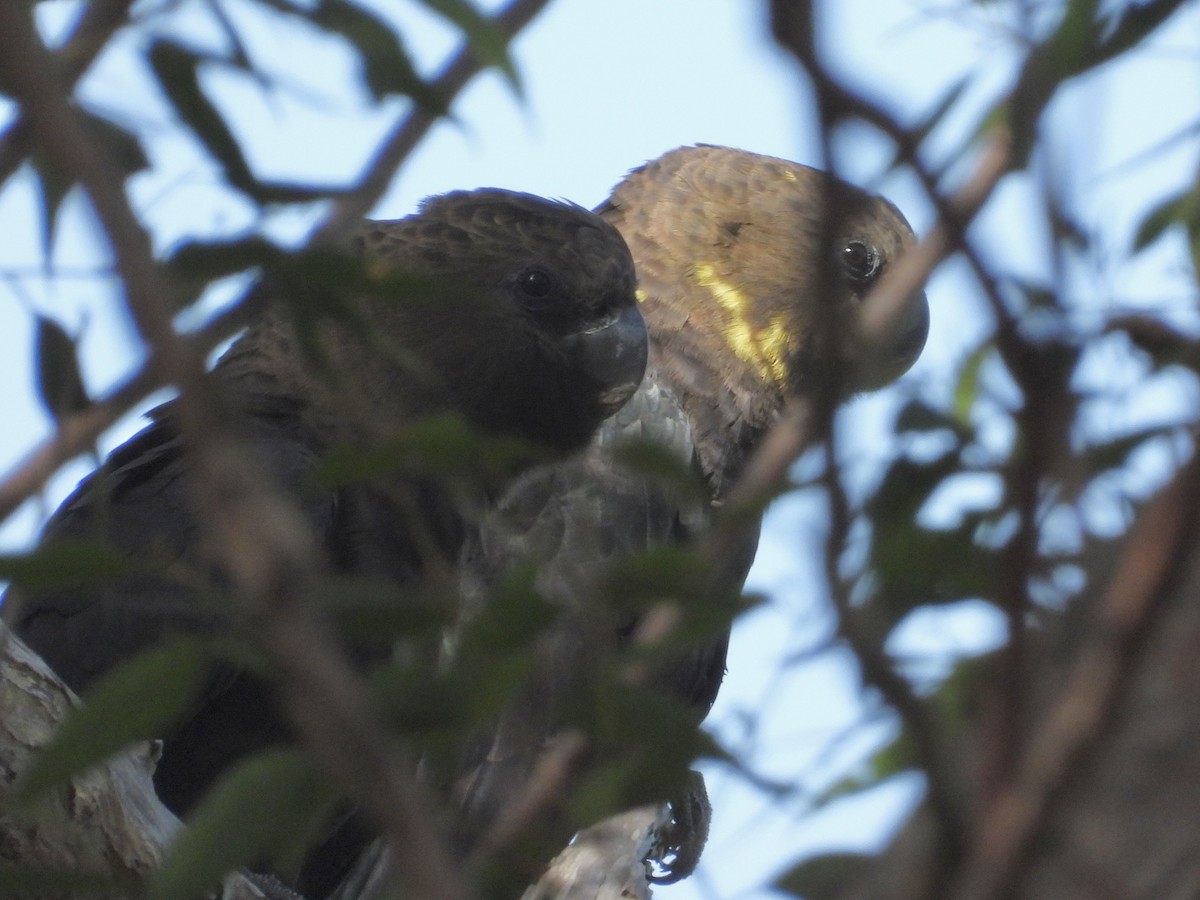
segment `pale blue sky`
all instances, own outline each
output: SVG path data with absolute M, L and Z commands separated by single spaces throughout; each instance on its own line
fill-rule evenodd
M 769 43 L 763 3 L 731 0 L 560 0 L 517 41 L 516 55 L 526 92 L 522 103 L 496 74 L 478 80 L 455 108 L 457 123 L 443 123 L 413 157 L 375 212 L 381 217 L 405 216 L 421 197 L 450 189 L 494 185 L 596 205 L 627 170 L 675 146 L 699 142 L 727 144 L 812 164 L 820 162 L 807 89 L 789 60 Z M 1200 12 L 1195 4 L 1135 62 L 1109 67 L 1064 91 L 1047 124 L 1046 176 L 1097 237 L 1105 256 L 1072 280 L 1072 290 L 1095 311 L 1133 304 L 1158 309 L 1188 292 L 1186 259 L 1177 236 L 1129 264 L 1121 260 L 1142 213 L 1197 168 L 1196 133 L 1140 166 L 1125 164 L 1194 122 L 1200 109 Z M 726 685 L 711 721 L 736 747 L 745 717 L 761 715 L 753 764 L 771 776 L 796 777 L 814 791 L 884 732 L 886 723 L 839 736 L 862 717 L 852 667 L 842 652 L 827 653 L 778 674 L 777 660 L 819 644 L 831 627 L 812 562 L 823 535 L 819 501 L 811 497 L 783 501 L 772 512 L 751 586 L 773 598 L 770 606 L 738 623 Z M 971 112 L 953 116 L 935 136 L 935 160 L 954 159 L 984 102 L 1008 82 L 1016 59 L 997 12 L 967 4 L 844 0 L 822 4 L 825 51 L 837 70 L 909 123 L 926 113 L 957 79 L 972 72 Z M 258 172 L 283 177 L 349 180 L 360 170 L 372 137 L 381 134 L 399 110 L 371 113 L 352 89 L 344 52 L 317 44 L 299 30 L 256 27 L 250 50 L 299 88 L 294 95 L 265 101 L 251 85 L 223 75 L 207 82 L 229 109 Z M 56 315 L 83 338 L 83 362 L 90 385 L 99 393 L 130 371 L 129 332 L 109 293 L 95 279 L 62 279 L 51 285 L 33 275 L 41 263 L 29 189 L 18 182 L 0 194 L 0 336 L 0 378 L 11 387 L 0 400 L 8 425 L 0 435 L 0 471 L 10 466 L 49 429 L 28 388 L 30 333 L 27 304 Z M 772 811 L 769 798 L 719 774 L 710 780 L 717 817 L 700 876 L 661 893 L 675 898 L 753 895 L 789 858 L 818 849 L 874 847 L 920 786 L 907 778 L 807 819 L 802 798 Z M 87 85 L 86 95 L 102 108 L 121 110 L 150 135 L 157 172 L 134 181 L 133 194 L 162 247 L 188 235 L 234 232 L 251 224 L 246 205 L 214 186 L 213 172 L 186 142 L 170 137 L 165 109 L 127 53 L 107 55 Z M 946 399 L 953 370 L 986 333 L 988 317 L 961 265 L 950 263 L 929 284 L 933 323 L 926 354 L 898 389 L 858 403 L 844 423 L 847 459 L 861 479 L 889 452 L 879 423 L 907 389 Z M 1037 193 L 1025 179 L 1007 181 L 974 231 L 983 254 L 1002 271 L 1036 279 L 1047 271 Z M 861 128 L 837 141 L 838 164 L 846 176 L 884 192 L 904 210 L 920 234 L 930 223 L 930 212 L 909 175 L 885 175 L 888 146 Z M 935 654 L 979 650 L 996 640 L 995 620 L 976 607 L 956 615 L 924 616 L 906 629 L 905 651 Z M 445 30 L 402 2 L 385 4 L 425 66 L 434 67 L 452 45 Z M 76 205 L 67 211 L 55 262 L 85 268 L 104 261 L 88 239 L 88 219 Z M 32 503 L 0 531 L 5 548 L 27 546 L 41 511 Z M 1120 431 L 1133 416 L 1128 398 L 1103 409 L 1095 428 Z M 185 2 L 176 29 L 193 40 L 208 40 L 205 21 Z M 54 481 L 45 501 L 52 507 L 87 468 L 80 462 Z M 271 221 L 274 234 L 299 236 L 313 216 L 290 215 Z M 1196 406 L 1187 386 L 1174 382 L 1158 388 L 1177 409 Z M 108 449 L 138 426 L 132 418 L 103 440 Z M 48 25 L 71 4 L 47 3 Z M 246 3 L 224 3 L 237 18 L 250 16 Z

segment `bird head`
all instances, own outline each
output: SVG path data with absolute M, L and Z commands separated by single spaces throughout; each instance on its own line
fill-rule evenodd
M 730 387 L 756 397 L 769 396 L 766 406 L 776 407 L 784 397 L 820 389 L 832 383 L 845 394 L 884 386 L 906 371 L 920 354 L 928 331 L 929 312 L 923 291 L 908 297 L 884 330 L 865 328 L 870 290 L 914 241 L 910 227 L 893 204 L 811 168 L 779 159 L 723 147 L 695 146 L 676 149 L 630 173 L 597 211 L 619 229 L 633 251 L 639 278 L 639 298 L 655 344 L 696 360 L 719 360 L 719 372 Z
M 412 354 L 419 369 L 418 386 L 486 431 L 518 437 L 555 450 L 568 451 L 584 445 L 603 419 L 620 408 L 640 384 L 647 360 L 647 331 L 635 299 L 635 272 L 630 254 L 618 231 L 593 213 L 573 205 L 495 188 L 444 194 L 425 201 L 417 214 L 400 220 L 367 222 L 354 240 L 371 265 L 421 281 L 429 290 L 408 291 L 396 298 L 373 296 L 369 302 L 370 320 Z M 374 370 L 377 392 L 414 390 L 414 373 L 386 362 Z

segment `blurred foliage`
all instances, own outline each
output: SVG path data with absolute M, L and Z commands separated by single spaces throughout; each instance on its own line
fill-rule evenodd
M 893 421 L 896 451 L 831 538 L 836 609 L 856 653 L 888 664 L 937 728 L 920 736 L 902 710 L 890 738 L 808 798 L 811 809 L 875 787 L 900 772 L 918 770 L 928 779 L 950 778 L 925 755 L 929 742 L 959 750 L 995 682 L 995 657 L 953 659 L 942 676 L 919 683 L 907 675 L 893 643 L 913 612 L 980 599 L 1003 614 L 1011 628 L 1031 628 L 1057 608 L 1037 598 L 1035 585 L 1053 583 L 1059 566 L 1082 560 L 1089 542 L 1087 499 L 1163 439 L 1188 441 L 1196 419 L 1141 422 L 1116 435 L 1097 432 L 1087 415 L 1093 387 L 1079 373 L 1099 348 L 1122 339 L 1141 382 L 1200 371 L 1196 340 L 1165 315 L 1090 307 L 1087 326 L 1067 282 L 1032 284 L 982 270 L 995 328 L 962 356 L 951 391 L 910 396 Z M 491 720 L 534 667 L 537 641 L 561 622 L 561 611 L 538 593 L 532 572 L 517 572 L 497 590 L 481 613 L 463 622 L 445 582 L 401 599 L 366 580 L 332 578 L 317 585 L 322 612 L 349 637 L 391 641 L 397 651 L 368 677 L 379 711 L 432 766 L 449 765 L 463 740 Z M 665 601 L 701 597 L 662 643 L 614 649 L 570 693 L 567 718 L 593 736 L 603 762 L 590 771 L 564 813 L 572 823 L 585 823 L 634 803 L 659 799 L 698 754 L 718 759 L 730 752 L 693 728 L 688 714 L 637 683 L 636 675 L 699 636 L 713 635 L 744 607 L 711 590 L 714 560 L 692 549 L 665 548 L 619 561 L 601 577 L 621 616 L 645 613 Z M 266 100 L 286 88 L 256 60 L 239 20 L 218 14 L 219 4 L 191 3 L 221 39 L 184 41 L 172 16 L 181 3 L 145 3 L 127 28 L 180 128 L 260 218 L 281 206 L 339 199 L 352 187 L 277 183 L 257 172 L 223 106 L 206 85 L 206 72 L 233 72 L 258 87 Z M 226 869 L 272 858 L 294 866 L 298 848 L 340 797 L 303 751 L 281 750 L 249 760 L 219 783 L 170 853 L 151 895 L 182 899 L 209 887 Z M 1120 4 L 1067 0 L 1015 38 L 1025 57 L 1012 85 L 978 120 L 954 161 L 972 158 L 976 141 L 1003 126 L 1011 135 L 1013 174 L 1035 175 L 1046 110 L 1072 83 L 1140 47 L 1186 0 Z M 217 281 L 254 274 L 286 300 L 316 362 L 324 326 L 363 327 L 344 296 L 393 292 L 430 296 L 436 289 L 395 273 L 378 273 L 337 248 L 288 253 L 259 233 L 182 243 L 165 254 L 176 311 L 194 306 Z M 251 645 L 189 641 L 164 645 L 131 661 L 95 687 L 18 785 L 30 797 L 130 744 L 153 736 L 185 710 L 213 658 L 259 665 Z M 414 107 L 445 116 L 449 101 L 417 67 L 395 25 L 378 7 L 339 0 L 245 0 L 265 21 L 295 23 L 353 50 L 369 104 L 403 99 Z M 483 440 L 454 418 L 423 422 L 377 447 L 337 447 L 323 463 L 322 483 L 339 485 L 397 472 L 452 479 L 468 497 L 528 459 L 529 448 Z M 95 547 L 81 545 L 0 558 L 0 578 L 41 587 L 123 575 L 128 564 Z M 38 392 L 55 419 L 89 405 L 72 336 L 52 319 L 36 318 Z M 1200 174 L 1149 209 L 1129 251 L 1138 253 L 1173 234 L 1185 233 L 1193 265 L 1200 269 Z M 520 85 L 503 33 L 466 0 L 418 0 L 418 4 L 451 24 L 476 57 Z M 92 110 L 81 99 L 98 148 L 125 179 L 154 164 L 134 110 Z M 829 896 L 865 859 L 857 854 L 831 854 L 802 862 L 777 881 L 779 890 L 813 898 Z M 905 165 L 950 117 L 968 109 L 973 79 L 955 83 L 907 132 L 895 160 Z M 650 445 L 622 449 L 620 460 L 689 502 L 699 496 L 695 479 Z M 43 221 L 42 247 L 50 261 L 60 209 L 74 185 L 45 161 L 32 157 Z M 1047 198 L 1059 228 L 1049 255 L 1082 257 L 1089 237 Z M 947 512 L 944 499 L 966 477 L 1000 486 L 984 503 Z M 1079 539 L 1059 547 L 1046 531 L 1056 508 L 1078 519 Z M 1146 489 L 1118 481 L 1117 493 L 1135 510 Z M 870 538 L 853 565 L 843 561 L 857 534 Z M 1059 603 L 1086 592 L 1087 582 L 1060 592 Z M 991 0 L 992 10 L 1022 5 Z
M 84 410 L 90 403 L 79 368 L 75 341 L 57 322 L 40 315 L 36 317 L 36 340 L 35 357 L 37 369 L 37 386 L 39 397 L 48 412 L 56 419 Z
M 148 887 L 150 896 L 167 900 L 189 900 L 217 888 L 226 873 L 239 868 L 259 867 L 268 862 L 280 873 L 295 872 L 307 845 L 332 813 L 339 798 L 327 775 L 304 753 L 297 750 L 265 751 L 232 768 L 214 785 L 170 847 L 162 866 Z
M 1098 234 L 1074 221 L 1047 183 L 1043 200 L 1052 238 L 1045 251 L 1054 262 L 1052 280 L 1031 283 L 988 268 L 977 255 L 974 268 L 993 313 L 993 329 L 960 359 L 952 391 L 913 393 L 893 420 L 897 449 L 877 480 L 851 504 L 848 520 L 834 530 L 827 553 L 839 560 L 833 593 L 842 632 L 861 661 L 864 685 L 878 690 L 898 713 L 888 736 L 804 798 L 804 809 L 818 810 L 845 797 L 873 790 L 903 772 L 920 772 L 928 785 L 927 797 L 942 791 L 963 808 L 971 801 L 963 785 L 975 783 L 993 761 L 972 742 L 973 728 L 997 726 L 984 717 L 1011 704 L 1029 718 L 1027 675 L 1041 646 L 1054 645 L 1065 606 L 1082 604 L 1102 588 L 1111 533 L 1092 525 L 1117 508 L 1128 526 L 1154 486 L 1192 452 L 1197 413 L 1194 402 L 1140 415 L 1129 408 L 1117 432 L 1095 412 L 1097 403 L 1111 400 L 1118 371 L 1135 384 L 1127 393 L 1165 383 L 1183 383 L 1195 398 L 1198 347 L 1195 336 L 1196 274 L 1200 269 L 1200 174 L 1148 209 L 1126 253 L 1131 256 L 1168 237 L 1184 233 L 1192 261 L 1191 292 L 1152 311 L 1103 305 L 1095 297 L 1081 296 L 1067 266 L 1095 264 Z M 1015 29 L 1024 57 L 1013 85 L 985 114 L 955 160 L 972 158 L 974 145 L 1005 130 L 1011 139 L 1010 176 L 1037 181 L 1049 150 L 1045 112 L 1076 81 L 1140 49 L 1185 3 L 1102 4 L 1093 0 L 1070 0 L 1054 4 L 987 3 L 988 13 Z M 1004 619 L 1009 635 L 1003 646 L 982 656 L 941 659 L 935 677 L 908 674 L 914 660 L 900 634 L 914 616 L 963 601 L 984 601 Z M 840 895 L 871 857 L 831 852 L 804 860 L 776 882 L 777 889 L 810 899 Z M 896 165 L 907 165 L 937 127 L 966 104 L 972 79 L 954 84 L 897 149 Z M 1166 447 L 1178 448 L 1147 485 L 1142 455 Z M 1200 120 L 1200 104 L 1192 103 L 1192 137 Z M 877 679 L 879 664 L 903 679 Z M 924 181 L 934 185 L 943 173 L 934 171 Z M 1015 732 L 1000 739 L 1020 744 Z

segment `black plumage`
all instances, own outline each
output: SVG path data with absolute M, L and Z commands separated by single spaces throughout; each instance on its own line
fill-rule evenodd
M 299 505 L 332 572 L 380 579 L 400 589 L 419 589 L 432 557 L 450 566 L 471 523 L 464 508 L 439 480 L 409 471 L 323 488 L 315 475 L 328 450 L 346 444 L 369 447 L 429 414 L 452 410 L 481 432 L 518 438 L 559 456 L 580 447 L 634 391 L 645 367 L 647 333 L 635 303 L 633 263 L 617 231 L 598 217 L 577 207 L 496 189 L 433 197 L 408 219 L 364 224 L 353 241 L 365 261 L 355 294 L 337 298 L 346 312 L 304 332 L 296 326 L 296 307 L 277 303 L 223 354 L 212 375 L 251 462 Z M 220 598 L 225 585 L 219 561 L 211 558 L 193 506 L 189 462 L 168 405 L 154 412 L 152 424 L 119 448 L 60 508 L 44 530 L 43 545 L 75 539 L 99 541 L 136 563 L 139 575 L 56 590 L 13 590 L 5 603 L 17 632 L 78 692 L 123 660 L 170 634 L 231 632 L 237 624 L 236 605 Z M 290 730 L 267 682 L 231 664 L 215 665 L 198 704 L 165 739 L 155 781 L 162 800 L 185 816 L 223 770 L 246 754 L 289 739 Z M 298 887 L 311 898 L 326 895 L 363 845 L 366 833 L 350 824 L 310 859 Z M 351 648 L 359 657 L 388 654 L 387 645 Z
M 635 257 L 641 306 L 652 336 L 648 374 L 632 400 L 606 423 L 581 458 L 530 472 L 504 497 L 492 526 L 467 545 L 461 567 L 467 597 L 477 606 L 514 565 L 533 559 L 539 566 L 538 587 L 566 609 L 563 620 L 540 646 L 540 671 L 464 756 L 453 790 L 460 806 L 460 841 L 471 846 L 521 793 L 539 757 L 564 723 L 566 699 L 597 657 L 597 620 L 612 619 L 607 646 L 616 648 L 635 625 L 612 611 L 621 599 L 602 594 L 604 568 L 624 555 L 687 541 L 705 527 L 711 504 L 721 504 L 789 397 L 833 390 L 841 397 L 887 384 L 907 370 L 922 349 L 929 325 L 925 294 L 912 295 L 894 329 L 882 342 L 870 340 L 861 327 L 869 291 L 914 239 L 908 224 L 892 204 L 806 166 L 724 147 L 699 146 L 677 149 L 630 173 L 596 211 L 620 230 Z M 662 690 L 693 711 L 696 724 L 708 712 L 724 676 L 728 632 L 721 632 L 673 659 L 652 676 Z M 699 474 L 707 497 L 691 505 L 666 486 L 613 463 L 610 448 L 632 439 L 650 441 Z M 737 552 L 730 569 L 737 590 L 748 572 L 756 548 L 751 540 Z M 688 874 L 699 848 L 675 846 L 675 876 Z

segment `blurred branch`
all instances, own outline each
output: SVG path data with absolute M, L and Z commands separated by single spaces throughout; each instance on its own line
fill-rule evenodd
M 1007 139 L 1001 131 L 985 143 L 974 173 L 961 188 L 945 201 L 948 208 L 954 211 L 958 226 L 939 221 L 922 240 L 898 260 L 864 300 L 863 328 L 865 340 L 883 343 L 882 336 L 895 332 L 895 324 L 902 315 L 906 299 L 921 288 L 938 265 L 958 249 L 956 236 L 980 210 L 1007 168 Z M 741 477 L 730 493 L 727 506 L 736 507 L 768 493 L 782 484 L 792 463 L 805 449 L 823 439 L 815 425 L 816 419 L 814 405 L 804 398 L 791 401 L 749 461 Z
M 382 736 L 358 680 L 329 638 L 299 603 L 312 577 L 317 554 L 297 511 L 258 477 L 241 454 L 205 375 L 204 358 L 195 344 L 175 333 L 170 313 L 174 291 L 126 197 L 120 170 L 85 130 L 69 98 L 69 87 L 53 78 L 54 60 L 38 39 L 28 6 L 0 3 L 0 72 L 21 109 L 34 145 L 83 187 L 110 242 L 133 321 L 152 353 L 152 368 L 143 376 L 147 385 L 158 379 L 179 386 L 180 428 L 196 472 L 197 501 L 233 580 L 245 595 L 261 644 L 272 663 L 284 701 L 305 740 L 350 793 L 382 826 L 416 896 L 454 900 L 468 895 L 410 773 L 416 770 Z M 328 241 L 357 220 L 433 120 L 414 112 L 408 128 L 400 128 L 354 196 L 339 206 L 319 236 Z M 480 66 L 468 53 L 454 62 L 443 79 L 456 91 Z M 92 411 L 72 439 L 97 426 L 112 409 L 105 404 Z M 540 3 L 517 2 L 509 11 L 520 24 L 542 7 Z M 32 476 L 47 470 L 48 456 L 23 470 Z
M 28 498 L 41 490 L 47 480 L 67 461 L 92 448 L 101 433 L 154 389 L 161 386 L 162 381 L 150 367 L 141 370 L 107 397 L 80 412 L 60 418 L 54 433 L 0 480 L 0 520 L 6 519 Z
M 774 0 L 771 6 L 775 39 L 790 50 L 810 77 L 826 130 L 844 118 L 859 118 L 894 140 L 898 158 L 912 166 L 939 215 L 936 227 L 898 267 L 929 271 L 924 255 L 939 259 L 961 247 L 997 318 L 996 344 L 1025 401 L 1017 415 L 1019 442 L 1005 476 L 1005 508 L 1017 510 L 1019 524 L 1004 549 L 997 598 L 1006 615 L 1009 637 L 1003 650 L 998 723 L 978 738 L 982 784 L 952 795 L 946 792 L 947 765 L 926 709 L 892 667 L 876 637 L 854 633 L 855 612 L 837 589 L 838 543 L 831 545 L 826 565 L 846 634 L 870 682 L 880 689 L 898 712 L 918 748 L 929 782 L 928 809 L 901 838 L 923 842 L 924 866 L 921 891 L 886 868 L 874 884 L 890 883 L 888 896 L 944 895 L 953 882 L 955 897 L 986 898 L 1013 896 L 1037 835 L 1046 824 L 1052 802 L 1100 736 L 1153 608 L 1179 562 L 1177 549 L 1188 528 L 1196 491 L 1195 463 L 1175 483 L 1176 500 L 1160 500 L 1140 521 L 1103 607 L 1100 634 L 1078 657 L 1074 672 L 1030 744 L 1022 744 L 1028 662 L 1025 637 L 1029 614 L 1028 584 L 1039 558 L 1038 512 L 1046 477 L 1063 461 L 1067 431 L 1077 411 L 1069 380 L 1080 351 L 1073 345 L 1024 338 L 996 283 L 966 239 L 966 227 L 1001 177 L 1012 168 L 1026 166 L 1034 146 L 1042 113 L 1064 83 L 1107 62 L 1137 45 L 1183 5 L 1178 0 L 1144 3 L 1105 17 L 1094 3 L 1066 4 L 1062 18 L 1044 40 L 1032 45 L 1012 89 L 995 110 L 987 130 L 974 177 L 955 197 L 943 196 L 937 175 L 922 163 L 918 151 L 930 125 L 907 130 L 885 112 L 839 83 L 819 58 L 812 4 Z M 847 526 L 846 508 L 830 450 L 826 474 L 834 533 Z M 980 818 L 971 833 L 962 814 L 971 799 L 979 800 Z M 953 846 L 966 850 L 963 869 L 945 852 Z M 1064 224 L 1052 214 L 1053 226 Z
M 941 747 L 929 715 L 906 681 L 894 671 L 877 639 L 859 627 L 846 601 L 840 603 L 842 633 L 860 660 L 866 682 L 875 686 L 897 711 L 913 736 L 930 777 L 930 796 L 937 810 L 943 846 L 951 851 L 963 845 L 965 814 L 953 789 L 952 766 L 945 749 Z M 727 507 L 735 510 L 757 497 L 766 496 L 784 482 L 792 462 L 807 448 L 825 439 L 830 427 L 827 419 L 809 398 L 792 401 L 751 459 L 730 495 Z M 870 336 L 886 334 L 902 310 L 904 299 L 920 288 L 939 263 L 957 249 L 956 227 L 940 221 L 919 243 L 895 264 L 864 303 L 874 313 L 863 326 Z M 1007 169 L 1007 143 L 1001 133 L 986 144 L 973 175 L 947 202 L 963 228 L 977 212 Z M 736 514 L 723 518 L 709 544 L 716 560 L 728 560 L 746 533 Z M 839 485 L 830 485 L 834 520 L 831 530 L 834 537 L 845 532 L 846 521 L 838 528 Z M 828 574 L 835 598 L 839 592 L 835 565 Z M 835 467 L 830 454 L 827 473 Z
M 32 451 L 0 480 L 0 521 L 4 520 L 24 502 L 43 488 L 47 480 L 67 461 L 94 448 L 100 435 L 118 419 L 151 393 L 167 384 L 161 370 L 152 357 L 150 361 L 105 397 L 96 401 L 87 409 L 59 418 L 55 432 Z M 187 336 L 198 354 L 204 355 L 246 325 L 262 298 L 251 297 L 216 315 L 200 330 Z
M 775 0 L 771 5 L 773 31 L 777 41 L 793 54 L 812 80 L 825 130 L 845 116 L 856 116 L 880 128 L 896 142 L 900 154 L 918 173 L 940 216 L 928 234 L 896 263 L 866 301 L 865 331 L 871 335 L 887 333 L 900 313 L 906 298 L 921 288 L 938 264 L 966 244 L 965 231 L 1010 166 L 1009 137 L 1005 128 L 995 127 L 983 144 L 972 175 L 953 195 L 943 197 L 935 176 L 919 160 L 919 134 L 903 128 L 888 115 L 840 85 L 820 61 L 816 49 L 812 4 Z M 845 495 L 837 473 L 833 446 L 828 445 L 825 484 L 830 501 L 831 524 L 825 571 L 839 615 L 839 629 L 858 658 L 865 682 L 874 686 L 897 712 L 913 740 L 929 778 L 928 791 L 938 827 L 939 865 L 946 866 L 957 860 L 965 850 L 967 816 L 959 778 L 947 748 L 939 740 L 934 719 L 908 683 L 895 669 L 883 646 L 883 637 L 867 630 L 847 599 L 838 568 L 839 548 L 843 547 L 850 523 Z M 802 429 L 810 429 L 814 415 L 791 411 L 766 440 L 761 457 L 770 449 L 771 456 L 761 461 L 757 456 L 745 475 L 782 477 L 784 471 L 768 472 L 766 463 L 820 439 L 829 442 L 827 426 L 818 434 L 803 435 Z M 1006 310 L 998 303 L 997 316 L 1006 322 Z M 778 429 L 786 429 L 784 436 L 775 436 Z
M 802 20 L 805 4 L 772 3 L 772 23 L 777 41 L 795 56 L 810 78 L 823 118 L 832 123 L 844 118 L 857 118 L 877 129 L 895 143 L 898 161 L 908 164 L 921 184 L 927 198 L 934 207 L 939 224 L 947 229 L 946 237 L 955 245 L 946 255 L 955 250 L 961 251 L 984 291 L 997 321 L 1000 335 L 1016 335 L 1016 324 L 1000 294 L 995 278 L 988 272 L 966 235 L 966 226 L 1004 172 L 980 177 L 980 186 L 987 186 L 984 195 L 974 199 L 962 198 L 965 202 L 958 208 L 940 186 L 940 176 L 925 163 L 919 149 L 929 127 L 907 128 L 880 106 L 841 85 L 820 61 L 808 33 L 812 26 Z M 995 127 L 991 130 L 993 149 L 983 148 L 984 157 L 995 152 L 995 144 L 1005 144 L 1003 157 L 997 155 L 993 162 L 1007 168 L 1012 158 L 1001 128 Z M 987 162 L 979 163 L 980 170 L 987 168 Z
M 1155 615 L 1178 582 L 1179 571 L 1186 559 L 1187 539 L 1196 527 L 1200 485 L 1200 457 L 1196 457 L 1148 504 L 1125 545 L 1119 564 L 1099 605 L 1095 631 L 1081 649 L 1063 688 L 1059 691 L 1034 734 L 1012 785 L 987 805 L 969 857 L 953 895 L 964 900 L 985 900 L 1009 896 L 1055 801 L 1078 774 L 1109 723 Z
M 152 344 L 151 360 L 142 370 L 83 413 L 64 419 L 56 433 L 36 448 L 0 482 L 0 520 L 8 517 L 24 500 L 36 493 L 64 462 L 94 447 L 97 436 L 150 392 L 176 380 L 159 364 Z M 333 211 L 314 237 L 314 242 L 334 242 L 377 202 L 395 172 L 437 120 L 435 114 L 416 107 L 404 120 L 376 153 L 376 159 L 356 190 L 340 196 Z M 54 56 L 61 81 L 56 87 L 66 95 L 110 37 L 124 23 L 133 0 L 96 0 L 88 5 L 68 44 Z M 241 328 L 266 301 L 261 292 L 253 290 L 226 311 L 213 319 L 199 332 L 189 337 L 193 353 L 200 358 Z M 451 61 L 432 86 L 450 101 L 483 66 L 469 49 L 464 49 Z M 28 155 L 26 118 L 20 116 L 0 141 L 0 182 L 9 177 Z M 550 0 L 516 0 L 494 19 L 504 35 L 515 36 Z M 116 186 L 121 180 L 110 171 L 103 176 Z M 16 5 L 5 4 L 7 15 L 19 14 Z
M 135 0 L 93 0 L 85 4 L 78 23 L 63 48 L 54 55 L 55 71 L 62 90 L 68 93 L 87 70 L 112 37 L 128 20 L 128 13 Z M 24 161 L 28 154 L 28 125 L 24 116 L 19 116 L 9 127 L 0 142 L 0 184 L 4 183 Z

